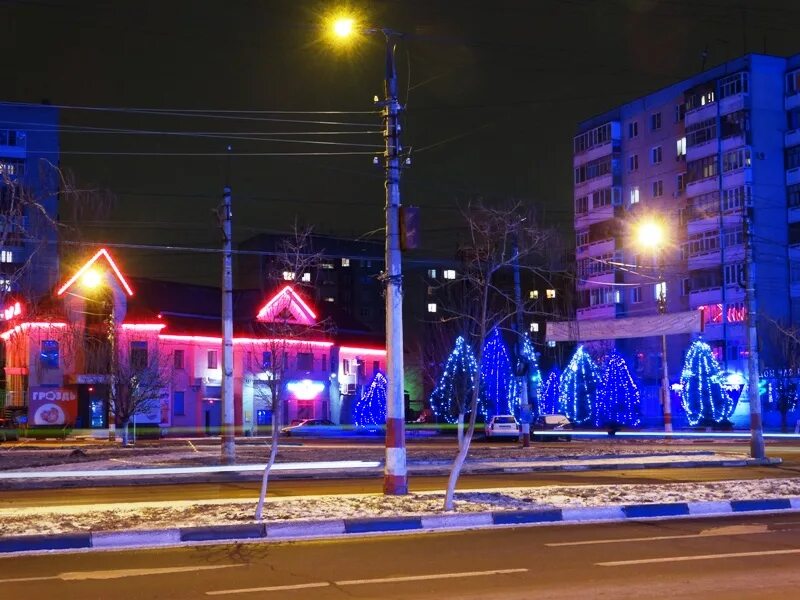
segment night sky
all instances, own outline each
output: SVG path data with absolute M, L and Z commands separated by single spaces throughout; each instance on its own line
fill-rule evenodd
M 336 50 L 320 39 L 319 22 L 332 3 L 243 0 L 142 0 L 136 1 L 0 0 L 0 42 L 4 63 L 1 99 L 78 107 L 192 111 L 355 111 L 349 114 L 207 113 L 205 117 L 63 108 L 61 165 L 73 172 L 82 186 L 112 191 L 117 198 L 109 211 L 93 211 L 79 223 L 82 240 L 212 246 L 221 243 L 213 213 L 229 170 L 234 194 L 234 227 L 239 240 L 261 231 L 286 231 L 296 219 L 324 233 L 379 239 L 383 216 L 383 174 L 368 154 L 325 156 L 242 156 L 246 153 L 328 152 L 370 152 L 381 145 L 378 116 L 371 114 L 373 95 L 382 93 L 383 41 L 369 38 L 347 53 Z M 413 167 L 404 174 L 403 202 L 422 206 L 424 254 L 452 254 L 461 224 L 457 207 L 472 199 L 520 199 L 539 206 L 546 221 L 571 236 L 571 140 L 577 122 L 699 71 L 706 47 L 709 67 L 748 51 L 785 55 L 800 52 L 800 5 L 794 0 L 747 2 L 715 0 L 588 0 L 494 1 L 386 0 L 351 4 L 373 23 L 411 34 L 398 48 L 401 101 L 408 104 L 403 143 L 412 147 Z M 122 261 L 134 275 L 212 283 L 218 279 L 218 262 L 181 253 L 125 250 Z M 304 144 L 275 141 L 285 138 L 361 145 Z M 189 156 L 185 154 L 223 154 L 230 142 L 234 156 Z M 69 225 L 71 210 L 66 206 L 61 216 Z M 329 125 L 312 121 L 333 121 L 349 125 Z

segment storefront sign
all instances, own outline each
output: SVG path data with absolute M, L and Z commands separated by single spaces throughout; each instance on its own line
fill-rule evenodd
M 29 424 L 33 426 L 70 426 L 74 425 L 77 413 L 77 393 L 74 389 L 62 388 L 32 387 L 29 392 L 30 396 L 28 411 Z

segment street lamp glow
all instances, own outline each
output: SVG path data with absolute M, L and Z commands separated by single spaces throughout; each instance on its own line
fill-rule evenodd
M 96 269 L 90 269 L 82 276 L 81 280 L 81 284 L 83 288 L 90 289 L 94 289 L 99 286 L 102 282 L 102 276 L 101 272 Z
M 661 225 L 653 221 L 649 221 L 639 225 L 637 233 L 637 238 L 638 242 L 642 247 L 657 248 L 662 246 L 665 238 L 664 229 Z
M 334 35 L 341 39 L 345 39 L 351 36 L 354 31 L 354 19 L 347 17 L 340 17 L 335 20 L 332 27 Z

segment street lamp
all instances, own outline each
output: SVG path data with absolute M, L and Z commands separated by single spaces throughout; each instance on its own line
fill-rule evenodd
M 358 34 L 383 34 L 385 41 L 385 54 L 384 99 L 378 102 L 384 123 L 384 136 L 385 144 L 384 157 L 386 200 L 385 206 L 386 238 L 385 246 L 386 322 L 387 378 L 386 441 L 385 446 L 384 495 L 405 495 L 408 491 L 405 440 L 405 427 L 402 302 L 402 276 L 400 226 L 400 130 L 398 116 L 400 111 L 395 54 L 395 49 L 401 34 L 388 28 L 366 28 L 359 26 L 358 20 L 352 16 L 340 14 L 329 20 L 329 29 L 333 37 L 341 42 L 350 42 Z
M 667 309 L 666 298 L 666 285 L 663 274 L 663 270 L 658 263 L 658 254 L 666 244 L 666 236 L 665 227 L 660 223 L 654 220 L 640 222 L 637 228 L 636 237 L 640 247 L 649 248 L 652 252 L 654 267 L 658 267 L 658 284 L 657 288 L 658 294 L 657 301 L 659 314 L 665 314 Z M 661 398 L 663 410 L 664 428 L 665 432 L 672 432 L 671 402 L 669 389 L 667 355 L 666 333 L 661 335 L 662 359 L 661 390 Z

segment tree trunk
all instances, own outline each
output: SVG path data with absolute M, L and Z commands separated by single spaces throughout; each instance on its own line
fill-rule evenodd
M 129 444 L 129 422 L 130 421 L 126 420 L 121 423 L 122 427 L 122 441 L 121 443 L 123 447 L 127 447 Z
M 464 425 L 465 413 L 460 411 L 458 415 L 457 426 L 457 432 L 458 446 L 459 450 L 462 448 L 464 439 Z
M 264 503 L 267 493 L 269 476 L 271 469 L 275 462 L 278 449 L 278 441 L 280 430 L 280 412 L 282 409 L 282 404 L 279 399 L 277 402 L 273 401 L 272 427 L 270 453 L 269 458 L 263 473 L 259 498 L 255 514 L 255 521 L 262 521 Z M 278 396 L 281 396 L 279 391 Z
M 788 431 L 788 410 L 781 409 L 780 413 L 781 415 L 781 429 L 782 433 L 787 433 Z

